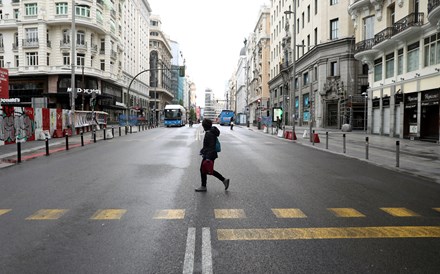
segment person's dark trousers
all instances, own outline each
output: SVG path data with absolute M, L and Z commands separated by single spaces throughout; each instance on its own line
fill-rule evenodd
M 202 168 L 203 160 L 202 160 L 200 168 L 200 172 L 201 176 L 202 186 L 206 187 L 207 181 L 207 174 L 202 173 Z M 225 179 L 220 173 L 214 170 L 213 175 L 215 177 L 221 181 L 223 182 Z

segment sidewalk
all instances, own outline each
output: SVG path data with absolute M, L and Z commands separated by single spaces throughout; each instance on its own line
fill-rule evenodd
M 274 138 L 283 139 L 287 142 L 291 142 L 317 149 L 325 150 L 334 153 L 358 159 L 373 164 L 401 172 L 415 175 L 434 180 L 435 182 L 440 183 L 440 144 L 414 140 L 404 139 L 368 134 L 362 131 L 342 132 L 341 130 L 331 129 L 313 128 L 319 139 L 319 142 L 314 143 L 310 141 L 309 127 L 295 127 L 295 131 L 297 140 L 289 140 L 270 133 L 270 128 L 268 133 L 264 133 L 262 128 L 260 131 L 257 127 L 250 126 L 249 129 Z M 287 127 L 287 131 L 292 131 L 292 127 Z M 344 148 L 344 134 L 345 136 L 345 151 Z M 365 138 L 368 137 L 368 146 Z M 247 128 L 243 124 L 241 128 Z
M 43 140 L 36 140 L 27 142 L 20 143 L 21 149 L 21 160 L 22 162 L 39 157 L 46 156 L 46 142 Z M 9 144 L 7 145 L 0 145 L 0 168 L 4 168 L 18 163 L 18 144 Z M 66 142 L 66 138 L 62 138 L 53 138 L 49 139 L 49 155 L 55 153 L 67 150 Z M 119 138 L 132 133 L 136 133 L 139 131 L 139 127 L 132 126 L 131 133 L 129 127 L 126 135 L 125 127 L 113 127 L 114 134 L 113 138 Z M 80 134 L 68 137 L 68 142 L 69 150 L 82 146 L 81 138 Z M 94 143 L 92 132 L 85 132 L 83 135 L 83 140 L 84 146 L 93 145 Z M 104 140 L 104 130 L 102 129 L 96 131 L 96 141 L 97 143 Z M 106 129 L 106 139 L 111 139 L 112 128 L 110 127 Z M 148 130 L 145 128 L 141 128 L 141 131 Z

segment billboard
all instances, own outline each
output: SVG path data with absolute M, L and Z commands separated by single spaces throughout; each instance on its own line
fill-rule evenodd
M 9 79 L 8 70 L 3 68 L 0 68 L 0 98 L 4 99 L 8 99 L 9 97 Z

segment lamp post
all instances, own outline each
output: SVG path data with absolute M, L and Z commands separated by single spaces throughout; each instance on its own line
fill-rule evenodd
M 367 100 L 368 96 L 367 92 L 363 92 L 362 94 L 364 97 L 364 129 L 366 133 L 367 131 L 367 124 L 366 126 L 367 120 Z
M 292 121 L 293 135 L 295 132 L 295 121 L 296 109 L 295 102 L 296 100 L 295 95 L 295 91 L 296 85 L 295 87 L 296 63 L 296 29 L 295 31 L 296 24 L 295 26 L 296 20 L 296 1 L 292 0 L 293 6 L 293 11 L 290 10 L 290 9 L 284 12 L 287 16 L 287 14 L 292 14 L 292 12 L 294 16 L 293 21 L 292 27 L 293 25 L 293 30 L 292 34 L 293 38 L 292 49 L 292 71 L 291 76 L 292 82 L 290 86 L 289 84 L 290 90 L 290 99 L 291 97 L 290 104 L 290 108 L 292 111 Z
M 72 12 L 71 33 L 71 48 L 72 46 L 71 55 L 71 91 L 70 95 L 71 111 L 71 124 L 72 136 L 74 132 L 75 122 L 74 120 L 75 116 L 75 103 L 76 95 L 75 78 L 76 56 L 76 31 L 75 26 L 76 28 L 75 21 L 75 0 L 72 0 L 71 9 L 72 7 Z

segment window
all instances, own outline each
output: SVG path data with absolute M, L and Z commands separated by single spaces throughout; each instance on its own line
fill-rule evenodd
M 103 23 L 101 22 L 103 22 L 103 18 L 102 11 L 101 11 L 97 9 L 96 12 L 96 18 L 97 22 Z
M 85 5 L 76 5 L 75 9 L 75 13 L 77 16 L 86 17 L 90 17 L 90 7 Z
M 83 67 L 84 65 L 85 67 L 85 55 L 83 54 L 77 54 L 77 61 L 76 65 L 79 66 Z
M 18 67 L 19 67 L 19 56 L 17 55 L 14 56 L 15 66 Z
M 363 19 L 363 40 L 366 40 L 374 38 L 374 16 L 370 16 Z
M 299 33 L 300 29 L 300 20 L 301 19 L 297 18 L 297 33 Z
M 407 72 L 410 72 L 419 69 L 419 41 L 408 46 L 407 51 Z
M 318 0 L 315 0 L 315 16 L 318 12 Z
M 63 30 L 63 43 L 65 44 L 69 44 L 70 42 L 70 30 Z
M 27 43 L 38 43 L 38 29 L 36 28 L 28 28 L 26 29 L 25 30 L 25 38 Z
M 102 72 L 103 71 L 105 71 L 105 60 L 100 60 L 100 64 Z
M 330 21 L 330 38 L 331 40 L 338 39 L 338 19 L 334 19 Z
M 67 15 L 68 13 L 68 3 L 64 2 L 60 2 L 62 3 L 56 3 L 56 15 Z
M 440 33 L 438 33 L 424 39 L 425 50 L 424 51 L 424 67 L 440 63 Z
M 4 65 L 4 56 L 0 56 L 0 67 L 2 68 L 6 67 Z
M 314 30 L 314 44 L 315 46 L 318 45 L 318 30 L 316 27 Z
M 303 84 L 304 86 L 309 84 L 309 73 L 307 72 L 303 74 Z
M 77 45 L 85 45 L 86 43 L 85 39 L 85 35 L 84 31 L 78 31 L 77 34 L 77 42 L 76 40 Z
M 386 55 L 386 62 L 385 66 L 386 68 L 385 75 L 386 73 L 385 78 L 389 78 L 394 76 L 394 53 L 389 53 L 391 54 Z
M 374 82 L 382 80 L 382 58 L 379 58 L 374 61 Z
M 70 65 L 70 53 L 63 53 L 63 65 Z
M 19 9 L 15 9 L 13 10 L 14 18 L 14 19 L 18 19 L 19 15 Z
M 398 69 L 397 74 L 399 75 L 403 74 L 403 48 L 398 50 L 397 68 Z
M 330 65 L 330 76 L 337 76 L 338 74 L 338 66 L 337 68 L 338 63 L 335 61 L 333 62 L 331 62 Z
M 306 27 L 305 26 L 305 16 L 303 11 L 302 16 L 302 28 Z
M 307 10 L 307 22 L 310 22 L 310 5 L 308 5 Z
M 38 52 L 27 52 L 26 55 L 26 64 L 29 66 L 38 66 Z
M 334 5 L 338 4 L 339 0 L 330 0 L 330 5 Z
M 28 4 L 25 4 L 25 15 L 28 16 L 36 16 L 38 13 L 38 8 L 37 3 L 32 3 Z
M 3 38 L 3 34 L 0 33 L 0 48 L 3 48 L 4 47 Z
M 318 68 L 316 65 L 314 68 L 314 81 L 317 81 L 318 79 Z

